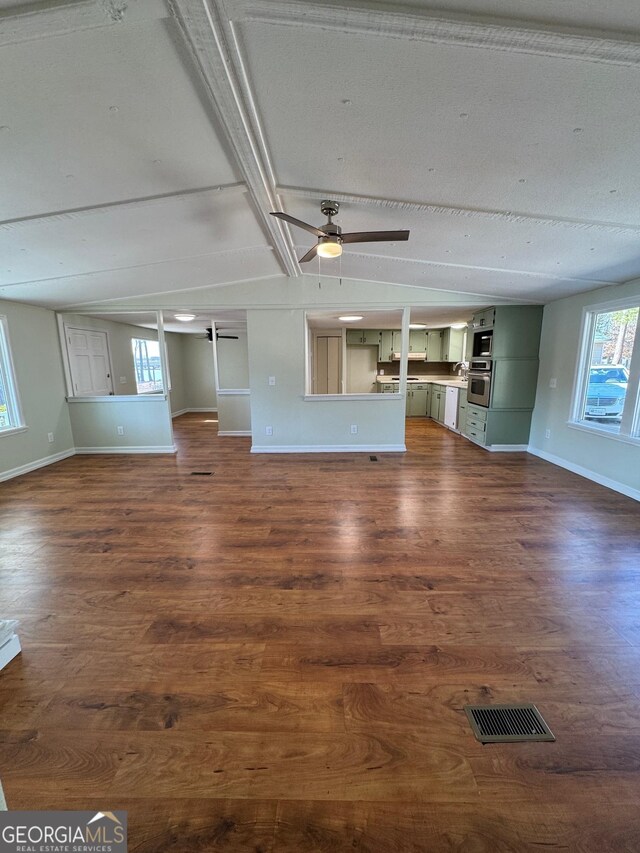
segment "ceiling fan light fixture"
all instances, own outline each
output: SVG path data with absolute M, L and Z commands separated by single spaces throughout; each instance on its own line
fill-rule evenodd
M 182 322 L 191 322 L 196 318 L 196 314 L 186 313 L 179 313 L 174 315 L 175 319 Z
M 317 254 L 324 258 L 335 258 L 340 256 L 344 252 L 338 237 L 330 237 L 328 238 L 320 238 L 317 249 Z

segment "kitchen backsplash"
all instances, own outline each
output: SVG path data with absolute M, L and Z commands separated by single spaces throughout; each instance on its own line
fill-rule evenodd
M 453 364 L 446 362 L 424 362 L 410 361 L 408 367 L 408 375 L 421 377 L 446 376 L 459 375 L 453 372 Z M 377 365 L 378 376 L 383 371 L 385 376 L 399 375 L 400 371 L 400 366 L 399 362 L 391 364 L 388 362 L 379 362 Z

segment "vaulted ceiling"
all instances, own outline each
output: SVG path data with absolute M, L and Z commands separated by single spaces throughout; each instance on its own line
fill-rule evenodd
M 404 4 L 364 2 L 311 3 L 304 0 L 97 0 L 19 6 L 0 0 L 0 173 L 0 297 L 55 307 L 197 288 L 318 271 L 318 260 L 301 268 L 297 261 L 315 238 L 268 215 L 277 209 L 321 225 L 320 199 L 340 201 L 339 223 L 345 230 L 412 229 L 409 243 L 348 245 L 341 259 L 321 262 L 321 274 L 526 301 L 546 301 L 640 276 L 640 145 L 640 5 L 634 0 L 567 2 L 563 0 L 438 0 L 438 9 L 420 0 Z

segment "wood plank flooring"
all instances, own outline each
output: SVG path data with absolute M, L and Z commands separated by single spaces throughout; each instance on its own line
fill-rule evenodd
M 179 456 L 74 457 L 0 486 L 0 614 L 20 619 L 24 653 L 0 674 L 0 776 L 10 808 L 128 809 L 131 852 L 190 853 L 201 851 L 415 853 L 561 850 L 600 853 L 640 850 L 640 505 L 527 454 L 489 454 L 424 418 L 408 421 L 407 455 L 379 454 L 375 463 L 366 455 L 250 456 L 248 438 L 218 438 L 212 415 L 188 414 L 175 420 Z M 557 736 L 557 742 L 482 746 L 474 739 L 462 709 L 464 703 L 535 701 Z

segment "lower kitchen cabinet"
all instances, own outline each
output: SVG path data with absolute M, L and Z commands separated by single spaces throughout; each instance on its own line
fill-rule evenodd
M 517 445 L 526 446 L 528 442 L 531 418 L 531 410 L 498 411 L 467 404 L 466 419 L 463 423 L 461 432 L 469 439 L 482 446 L 499 445 Z
M 434 385 L 432 387 L 430 409 L 430 417 L 441 423 L 444 423 L 446 396 L 446 386 Z
M 406 415 L 410 417 L 415 416 L 425 416 L 428 414 L 427 405 L 429 394 L 428 384 L 421 384 L 411 385 L 407 387 Z

